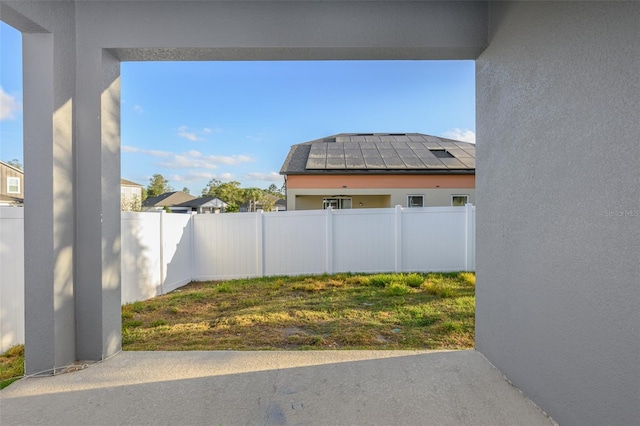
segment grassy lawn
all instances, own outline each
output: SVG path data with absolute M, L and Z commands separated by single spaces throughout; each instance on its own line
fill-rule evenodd
M 344 274 L 300 277 L 275 277 L 215 282 L 193 283 L 167 295 L 123 306 L 123 350 L 255 350 L 356 349 L 471 349 L 474 344 L 475 274 L 462 272 L 441 274 L 389 274 L 367 275 Z
M 192 283 L 166 295 L 122 306 L 122 342 L 124 350 L 306 350 L 333 349 L 468 349 L 474 347 L 475 274 L 466 272 L 453 273 L 356 275 L 344 274 L 318 276 L 257 278 L 219 282 L 200 282 Z M 24 346 L 16 346 L 0 356 L 0 389 L 23 375 Z
M 24 345 L 19 345 L 11 348 L 2 354 L 0 356 L 0 390 L 11 384 L 13 381 L 17 380 L 24 375 Z

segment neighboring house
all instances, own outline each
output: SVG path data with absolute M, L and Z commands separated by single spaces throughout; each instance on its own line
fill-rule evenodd
M 24 199 L 24 172 L 20 169 L 4 162 L 0 161 L 0 206 L 23 205 Z
M 143 185 L 138 184 L 134 182 L 124 179 L 120 179 L 121 187 L 121 211 L 137 211 L 141 210 L 142 202 L 142 195 Z
M 259 210 L 268 211 L 286 211 L 286 201 L 275 196 L 270 194 L 265 194 L 264 196 L 269 203 L 266 203 L 262 200 L 255 202 L 249 201 L 244 203 L 239 206 L 239 212 L 254 212 Z
M 187 211 L 191 211 L 196 212 L 200 214 L 223 213 L 225 212 L 229 204 L 220 199 L 216 197 L 210 196 L 205 197 L 195 198 L 191 200 L 186 201 L 175 206 L 176 207 L 185 207 L 190 209 Z
M 181 204 L 195 199 L 196 197 L 181 191 L 176 191 L 174 192 L 168 192 L 155 197 L 147 198 L 142 204 L 143 211 L 155 211 L 168 210 L 174 213 L 188 213 L 192 211 L 191 207 L 181 206 Z
M 344 133 L 292 146 L 280 172 L 285 178 L 287 210 L 321 209 L 331 207 L 335 209 L 392 207 L 398 205 L 405 207 L 448 206 L 475 203 L 475 144 L 415 133 L 395 133 L 349 134 Z

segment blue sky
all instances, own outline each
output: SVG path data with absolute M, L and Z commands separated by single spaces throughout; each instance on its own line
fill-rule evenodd
M 121 151 L 122 177 L 146 185 L 153 173 L 161 173 L 175 189 L 189 188 L 192 194 L 199 194 L 210 179 L 241 181 L 243 187 L 267 187 L 273 183 L 280 187 L 284 180 L 278 173 L 291 145 L 343 132 L 373 133 L 378 132 L 417 132 L 469 141 L 475 141 L 475 82 L 473 61 L 280 61 L 276 62 L 127 62 L 121 63 Z M 7 161 L 16 158 L 22 162 L 22 116 L 21 36 L 3 22 L 0 26 L 0 98 L 0 159 Z

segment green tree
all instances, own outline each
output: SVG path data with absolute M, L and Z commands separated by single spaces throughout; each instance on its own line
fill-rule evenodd
M 12 159 L 12 160 L 5 162 L 8 164 L 20 170 L 23 170 L 23 166 L 22 165 L 18 159 Z
M 162 174 L 154 174 L 149 180 L 149 184 L 147 188 L 147 194 L 146 194 L 148 198 L 154 197 L 160 195 L 164 193 L 173 191 L 173 188 L 168 184 L 168 180 L 163 177 Z
M 273 208 L 277 199 L 279 198 L 278 196 L 270 193 L 269 190 L 265 190 L 257 188 L 248 188 L 244 190 L 244 200 L 248 205 L 248 211 L 252 212 L 262 208 L 265 211 L 271 211 Z
M 216 196 L 214 195 L 217 189 L 222 182 L 220 180 L 216 179 L 211 179 L 202 191 L 202 196 Z
M 285 194 L 284 189 L 284 183 L 282 187 L 278 188 L 275 184 L 271 184 L 266 191 L 267 192 L 279 198 L 283 198 Z
M 234 204 L 237 206 L 244 201 L 244 197 L 242 188 L 240 188 L 240 182 L 234 181 L 226 182 L 222 182 L 216 179 L 212 179 L 202 191 L 202 196 L 211 196 L 216 197 L 230 204 Z
M 185 187 L 183 187 L 182 192 L 187 193 L 185 194 L 190 194 L 190 192 L 189 188 Z

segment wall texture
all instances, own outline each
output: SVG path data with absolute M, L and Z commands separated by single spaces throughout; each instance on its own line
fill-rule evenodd
M 477 180 L 478 227 L 476 347 L 514 383 L 561 424 L 598 425 L 636 425 L 640 416 L 640 151 L 638 140 L 640 129 L 640 2 L 524 2 L 520 3 L 490 4 L 490 45 L 477 61 L 477 115 L 478 131 Z

